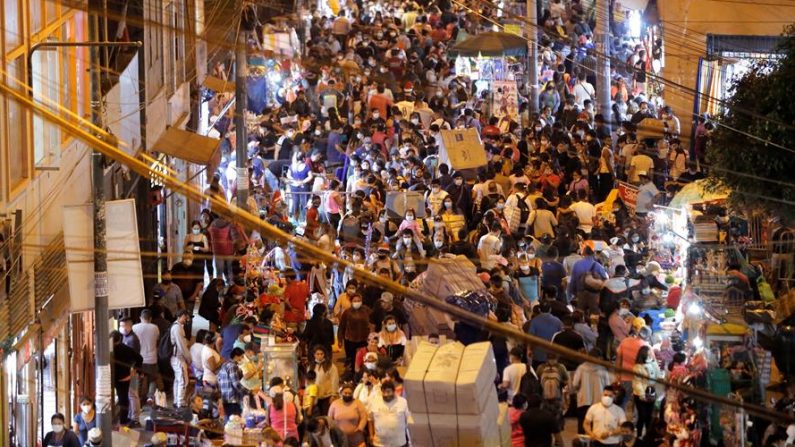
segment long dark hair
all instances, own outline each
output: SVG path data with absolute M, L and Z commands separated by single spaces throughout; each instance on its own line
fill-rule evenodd
M 649 356 L 650 350 L 649 346 L 642 346 L 639 350 L 636 357 L 635 362 L 635 364 L 645 364 L 647 361 Z

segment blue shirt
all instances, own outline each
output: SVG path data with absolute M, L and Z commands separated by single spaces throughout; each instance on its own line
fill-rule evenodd
M 326 158 L 329 163 L 342 163 L 345 159 L 345 155 L 336 149 L 336 145 L 341 144 L 342 142 L 342 134 L 337 131 L 331 131 L 328 135 L 327 141 L 326 152 Z
M 563 292 L 561 289 L 562 281 L 566 274 L 564 266 L 559 261 L 544 261 L 541 268 L 542 287 L 548 287 L 553 286 L 558 289 L 558 297 L 561 297 Z
M 551 341 L 554 335 L 562 330 L 562 324 L 560 320 L 550 313 L 542 313 L 531 320 L 529 328 L 529 334 Z M 539 347 L 535 346 L 533 348 L 533 362 L 546 362 L 547 358 L 547 354 L 546 351 Z
M 568 293 L 570 298 L 574 297 L 578 291 L 577 287 L 578 282 L 581 276 L 592 269 L 603 279 L 608 279 L 608 276 L 602 265 L 596 262 L 593 256 L 588 256 L 576 262 L 572 268 L 572 272 L 570 278 L 567 288 Z
M 234 344 L 242 331 L 243 326 L 240 322 L 235 324 L 231 324 L 221 330 L 221 335 L 223 343 L 221 353 L 220 351 L 221 356 L 225 359 L 229 359 L 231 357 L 231 353 L 234 347 Z

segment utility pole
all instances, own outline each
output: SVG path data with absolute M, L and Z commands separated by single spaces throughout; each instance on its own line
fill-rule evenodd
M 597 87 L 598 111 L 602 114 L 609 130 L 612 122 L 611 100 L 610 91 L 611 93 L 610 61 L 610 53 L 609 4 L 610 0 L 596 0 L 596 9 L 597 22 L 596 29 L 596 36 L 597 52 L 604 56 L 599 59 L 597 66 Z
M 527 67 L 528 75 L 528 83 L 529 105 L 530 113 L 540 113 L 539 100 L 538 57 L 538 34 L 536 26 L 538 21 L 537 18 L 537 11 L 536 0 L 526 0 L 527 8 L 527 19 L 530 25 L 526 25 L 528 42 L 528 63 Z
M 95 346 L 96 416 L 103 435 L 103 446 L 112 446 L 111 438 L 113 413 L 113 399 L 111 389 L 111 378 L 108 310 L 108 286 L 104 184 L 104 168 L 103 155 L 94 149 L 91 156 L 93 200 L 94 275 L 95 309 Z M 91 67 L 91 107 L 92 123 L 102 128 L 101 97 L 101 64 L 100 47 L 93 45 L 90 49 Z M 91 15 L 89 19 L 89 35 L 91 40 L 99 42 L 99 15 Z
M 236 85 L 235 90 L 235 103 L 236 153 L 237 183 L 237 206 L 244 209 L 248 196 L 248 173 L 246 165 L 248 148 L 246 122 L 247 90 L 246 82 L 247 76 L 247 32 L 241 25 L 236 47 L 235 76 Z

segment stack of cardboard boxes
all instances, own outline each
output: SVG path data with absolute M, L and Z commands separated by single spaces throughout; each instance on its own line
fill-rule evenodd
M 500 412 L 494 382 L 497 375 L 495 359 L 490 342 L 478 343 L 465 347 L 456 341 L 439 347 L 423 342 L 418 346 L 405 375 L 404 388 L 410 411 L 409 429 L 413 444 L 431 447 L 490 447 L 504 445 L 504 434 L 510 432 L 510 427 L 500 427 L 498 421 Z M 508 423 L 507 418 L 502 418 L 503 425 Z

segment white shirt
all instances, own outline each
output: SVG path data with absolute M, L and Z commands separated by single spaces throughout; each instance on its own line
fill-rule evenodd
M 575 102 L 580 108 L 584 108 L 584 100 L 592 100 L 595 94 L 595 90 L 593 86 L 585 80 L 581 82 L 577 82 L 573 89 L 573 93 L 575 97 Z
M 396 396 L 390 403 L 384 402 L 382 398 L 376 398 L 371 401 L 369 412 L 369 419 L 373 422 L 375 434 L 373 441 L 373 445 L 377 447 L 384 447 L 403 446 L 407 444 L 407 425 L 409 413 L 406 399 L 402 397 Z
M 614 404 L 607 408 L 600 402 L 590 406 L 586 414 L 584 422 L 586 426 L 592 422 L 591 430 L 594 434 L 598 434 L 618 429 L 621 424 L 626 421 L 624 410 L 619 406 Z M 610 436 L 600 441 L 604 444 L 617 444 L 622 441 L 620 435 Z
M 438 193 L 434 192 L 432 190 L 427 193 L 426 204 L 427 202 L 427 207 L 431 209 L 431 215 L 435 216 L 439 214 L 443 205 L 444 199 L 449 195 L 444 189 L 440 189 Z
M 653 206 L 654 198 L 661 192 L 656 187 L 653 182 L 648 182 L 640 186 L 637 193 L 636 212 L 643 213 L 647 213 L 653 211 Z
M 190 350 L 191 362 L 191 366 L 200 373 L 201 373 L 203 369 L 202 364 L 202 360 L 201 355 L 203 348 L 203 344 L 198 342 L 191 345 Z
M 576 214 L 580 223 L 577 228 L 583 230 L 587 234 L 591 233 L 593 225 L 593 218 L 595 217 L 596 213 L 594 205 L 586 201 L 573 203 L 570 207 Z
M 527 365 L 523 363 L 512 363 L 505 368 L 503 372 L 503 383 L 508 382 L 507 394 L 508 402 L 511 402 L 514 396 L 519 393 L 520 389 L 521 379 L 527 371 Z
M 500 254 L 499 250 L 501 242 L 500 238 L 495 236 L 490 232 L 480 238 L 477 249 L 480 256 L 482 269 L 490 270 L 496 266 L 496 257 Z
M 645 172 L 648 174 L 650 170 L 654 165 L 653 160 L 648 156 L 644 154 L 638 154 L 633 156 L 630 163 L 630 167 L 634 167 L 632 174 L 628 180 L 632 183 L 636 183 L 640 180 L 638 174 L 641 172 Z
M 204 345 L 201 354 L 201 363 L 203 371 L 203 375 L 202 379 L 206 382 L 212 384 L 217 383 L 217 377 L 215 373 L 211 370 L 210 365 L 210 359 L 215 359 L 216 366 L 220 361 L 220 355 L 213 349 L 208 346 Z
M 150 323 L 141 322 L 133 326 L 132 331 L 138 336 L 140 343 L 140 354 L 143 359 L 143 364 L 152 365 L 157 363 L 157 350 L 160 332 L 157 325 Z

